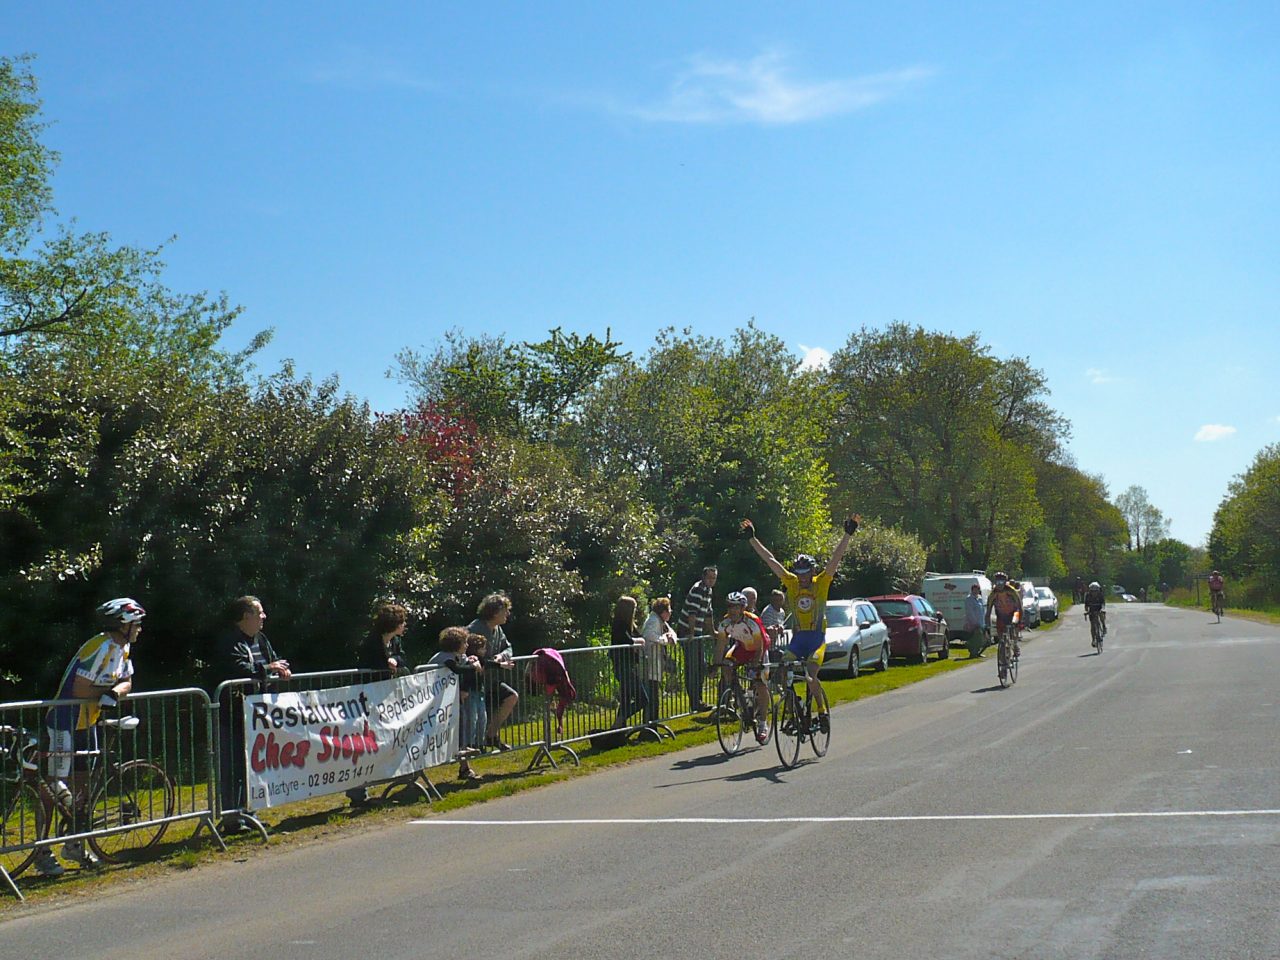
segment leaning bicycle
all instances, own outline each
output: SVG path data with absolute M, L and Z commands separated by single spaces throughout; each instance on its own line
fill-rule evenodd
M 785 768 L 792 769 L 797 765 L 802 744 L 807 739 L 816 757 L 826 756 L 830 740 L 830 725 L 821 723 L 817 702 L 812 693 L 803 663 L 786 651 L 784 659 L 774 667 L 773 734 L 780 761 Z

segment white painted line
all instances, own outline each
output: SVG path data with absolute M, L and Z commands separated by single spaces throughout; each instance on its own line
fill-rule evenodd
M 413 825 L 443 826 L 621 825 L 655 825 L 688 824 L 719 825 L 759 824 L 929 822 L 1106 819 L 1217 818 L 1258 816 L 1263 817 L 1280 816 L 1280 809 L 1253 809 L 1247 810 L 1158 811 L 1133 811 L 1078 813 L 964 814 L 880 816 L 818 816 L 739 818 L 709 817 L 637 818 L 595 818 L 520 820 L 466 820 L 420 819 L 409 821 Z

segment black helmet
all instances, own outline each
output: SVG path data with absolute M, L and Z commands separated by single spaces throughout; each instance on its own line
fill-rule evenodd
M 804 574 L 811 573 L 817 569 L 817 561 L 813 556 L 806 554 L 799 554 L 794 562 L 792 566 L 792 572 L 796 574 Z

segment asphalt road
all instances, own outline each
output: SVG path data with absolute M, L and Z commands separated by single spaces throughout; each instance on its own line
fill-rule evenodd
M 993 660 L 835 711 L 830 755 L 785 773 L 771 747 L 724 761 L 712 744 L 421 822 L 397 824 L 299 850 L 211 866 L 84 903 L 17 916 L 0 927 L 0 958 L 201 958 L 576 958 L 735 957 L 982 958 L 1280 958 L 1280 780 L 1275 769 L 1280 732 L 1280 629 L 1160 607 L 1114 606 L 1106 653 L 1093 656 L 1081 615 L 1026 645 L 1019 683 L 1006 691 L 997 686 Z

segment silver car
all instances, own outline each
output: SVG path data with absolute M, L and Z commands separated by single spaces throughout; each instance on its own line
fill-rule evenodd
M 1059 606 L 1057 597 L 1049 587 L 1036 587 L 1035 590 L 1038 601 L 1040 620 L 1047 622 L 1057 619 Z
M 889 664 L 890 651 L 888 629 L 873 605 L 865 600 L 829 600 L 826 609 L 826 646 L 822 672 L 840 672 L 844 678 L 856 678 L 863 667 L 872 667 L 879 671 L 886 670 Z
M 1022 601 L 1022 626 L 1029 629 L 1039 626 L 1041 622 L 1040 609 L 1037 593 L 1037 589 L 1030 580 L 1023 580 L 1020 584 L 1020 589 Z

